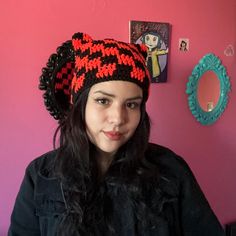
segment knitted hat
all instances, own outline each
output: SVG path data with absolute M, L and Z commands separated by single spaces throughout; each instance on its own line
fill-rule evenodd
M 97 83 L 114 80 L 119 80 L 132 82 L 138 85 L 143 91 L 143 97 L 145 101 L 147 100 L 150 81 L 149 73 L 145 63 L 147 48 L 143 45 L 126 43 L 114 40 L 115 39 L 93 40 L 89 35 L 82 33 L 75 33 L 72 38 L 72 42 L 75 53 L 75 73 L 72 82 L 72 102 L 76 101 L 76 98 L 83 90 L 92 86 Z
M 59 121 L 65 117 L 71 106 L 70 102 L 71 96 L 71 83 L 74 73 L 74 52 L 71 40 L 65 42 L 57 48 L 56 53 L 51 54 L 45 67 L 42 68 L 42 73 L 39 79 L 40 80 L 39 85 L 39 89 L 44 91 L 43 97 L 46 108 L 49 112 L 55 119 Z
M 150 75 L 145 63 L 147 49 L 145 45 L 134 44 L 117 41 L 113 39 L 93 40 L 89 35 L 82 33 L 77 33 L 72 36 L 72 41 L 68 41 L 57 48 L 57 53 L 51 55 L 48 61 L 47 66 L 42 69 L 42 74 L 40 77 L 40 83 L 39 87 L 41 90 L 45 90 L 44 97 L 44 102 L 47 109 L 54 118 L 59 120 L 63 118 L 70 109 L 71 103 L 73 104 L 77 98 L 85 89 L 89 88 L 95 84 L 101 82 L 116 80 L 128 81 L 136 84 L 142 89 L 144 102 L 148 97 L 150 81 Z

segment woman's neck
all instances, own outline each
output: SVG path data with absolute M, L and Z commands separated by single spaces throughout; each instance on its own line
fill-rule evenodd
M 96 158 L 99 171 L 102 176 L 106 173 L 114 158 L 114 153 L 107 153 L 100 150 L 98 150 L 97 153 Z

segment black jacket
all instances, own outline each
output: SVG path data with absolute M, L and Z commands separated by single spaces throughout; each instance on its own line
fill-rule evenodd
M 209 205 L 186 162 L 181 158 L 168 149 L 154 144 L 150 144 L 147 153 L 147 159 L 159 167 L 159 178 L 157 182 L 152 178 L 145 182 L 142 188 L 137 191 L 133 191 L 129 186 L 121 181 L 114 184 L 109 177 L 109 171 L 107 176 L 101 186 L 104 200 L 98 204 L 108 205 L 112 210 L 111 218 L 113 223 L 114 235 L 125 236 L 202 236 L 223 236 L 224 232 L 221 226 Z M 9 229 L 8 236 L 55 236 L 57 231 L 58 224 L 63 218 L 68 210 L 64 194 L 64 190 L 59 179 L 54 177 L 51 170 L 56 151 L 47 153 L 31 162 L 27 168 L 24 179 L 17 197 L 11 219 L 11 224 Z M 101 233 L 101 228 L 95 235 L 108 235 L 105 230 Z M 105 203 L 109 200 L 109 204 Z

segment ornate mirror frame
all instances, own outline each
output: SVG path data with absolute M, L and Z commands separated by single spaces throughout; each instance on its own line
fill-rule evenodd
M 228 94 L 230 90 L 230 81 L 225 68 L 221 63 L 220 59 L 212 53 L 209 53 L 204 56 L 194 68 L 187 84 L 186 92 L 188 95 L 188 102 L 190 110 L 195 118 L 203 125 L 209 125 L 214 123 L 221 115 L 225 109 L 228 102 Z M 197 93 L 199 81 L 204 73 L 209 70 L 215 72 L 220 82 L 220 92 L 219 99 L 217 104 L 213 110 L 208 112 L 203 110 L 200 105 L 198 101 Z

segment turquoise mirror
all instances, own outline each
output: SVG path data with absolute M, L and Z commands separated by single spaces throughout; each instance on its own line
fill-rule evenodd
M 222 114 L 226 107 L 228 100 L 228 94 L 230 90 L 230 82 L 225 67 L 221 63 L 220 59 L 210 52 L 209 54 L 205 55 L 194 68 L 187 84 L 186 92 L 188 95 L 188 102 L 190 110 L 195 118 L 203 125 L 209 125 L 214 123 Z

